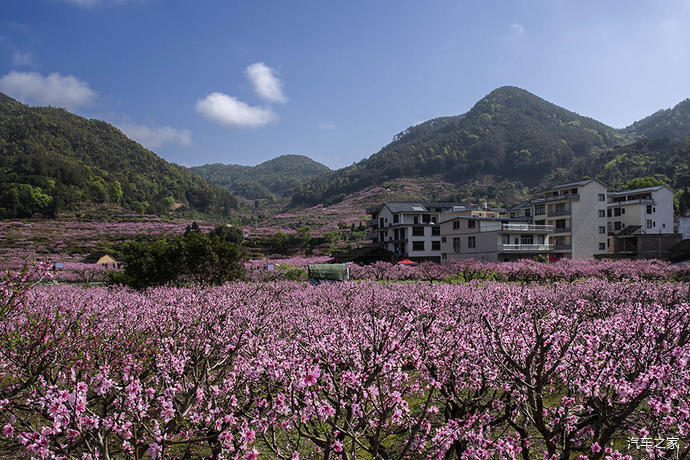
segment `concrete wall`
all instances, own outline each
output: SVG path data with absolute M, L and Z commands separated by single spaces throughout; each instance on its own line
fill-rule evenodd
M 599 226 L 606 226 L 607 220 L 606 216 L 600 218 L 598 210 L 607 210 L 607 202 L 606 197 L 607 189 L 595 180 L 585 185 L 578 187 L 579 200 L 572 202 L 571 220 L 572 236 L 571 240 L 572 248 L 572 259 L 583 259 L 591 257 L 595 254 L 606 253 L 606 249 L 599 249 L 599 243 L 607 243 L 607 234 L 599 234 Z M 604 201 L 599 200 L 599 194 L 604 194 Z

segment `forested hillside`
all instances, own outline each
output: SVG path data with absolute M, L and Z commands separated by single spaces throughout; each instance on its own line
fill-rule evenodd
M 393 142 L 374 155 L 351 166 L 340 170 L 328 178 L 310 182 L 299 189 L 292 199 L 294 203 L 310 204 L 340 200 L 348 193 L 394 178 L 443 174 L 446 179 L 455 183 L 491 175 L 500 180 L 516 181 L 529 186 L 537 185 L 546 175 L 559 168 L 566 167 L 576 158 L 581 157 L 596 149 L 605 149 L 634 139 L 631 134 L 622 133 L 590 118 L 584 117 L 550 103 L 524 90 L 514 87 L 503 87 L 495 90 L 475 104 L 471 110 L 463 115 L 434 119 L 409 128 L 395 136 Z
M 122 132 L 106 122 L 79 117 L 63 109 L 48 107 L 29 107 L 0 93 L 0 217 L 28 217 L 35 213 L 54 216 L 56 212 L 71 209 L 77 202 L 115 203 L 136 211 L 161 214 L 176 208 L 192 210 L 212 215 L 229 215 L 237 206 L 237 200 L 230 192 L 212 185 L 183 167 L 169 163 L 125 136 Z
M 690 137 L 690 99 L 686 99 L 671 109 L 660 110 L 649 116 L 632 124 L 623 130 L 624 132 L 646 137 L 649 139 L 664 138 L 679 140 L 684 140 Z
M 677 191 L 679 212 L 683 213 L 690 209 L 690 193 L 687 193 L 690 188 L 690 141 L 676 141 L 665 138 L 659 139 L 643 139 L 631 144 L 617 147 L 578 160 L 567 170 L 553 178 L 555 182 L 562 181 L 574 180 L 584 177 L 596 177 L 602 180 L 613 190 L 622 190 L 629 181 L 638 178 L 653 177 Z
M 254 166 L 246 166 L 231 164 L 211 164 L 189 168 L 194 172 L 211 183 L 227 189 L 240 196 L 250 199 L 270 198 L 276 195 L 282 195 L 293 190 L 298 186 L 317 177 L 325 177 L 332 172 L 330 168 L 303 155 L 283 155 Z

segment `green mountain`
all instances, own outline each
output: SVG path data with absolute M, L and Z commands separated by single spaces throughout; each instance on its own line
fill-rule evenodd
M 623 189 L 631 179 L 652 177 L 661 181 L 677 191 L 679 211 L 683 215 L 690 207 L 690 149 L 690 138 L 683 141 L 673 140 L 665 138 L 648 139 L 644 138 L 633 143 L 598 152 L 590 156 L 576 160 L 569 168 L 558 173 L 551 177 L 551 182 L 566 182 L 586 177 L 596 177 L 602 180 L 612 189 Z
M 469 112 L 458 116 L 437 118 L 409 128 L 395 136 L 391 143 L 372 156 L 351 166 L 337 171 L 327 178 L 319 178 L 300 187 L 293 196 L 293 204 L 308 204 L 337 202 L 348 194 L 385 181 L 401 177 L 414 177 L 441 174 L 444 179 L 457 184 L 489 177 L 493 183 L 509 182 L 526 186 L 536 186 L 548 174 L 570 165 L 574 159 L 633 140 L 635 136 L 630 133 L 623 133 L 590 118 L 584 117 L 548 102 L 522 89 L 514 87 L 503 87 L 495 90 L 475 104 Z
M 0 93 L 0 217 L 27 217 L 37 212 L 49 215 L 72 208 L 77 202 L 114 203 L 136 211 L 161 214 L 176 208 L 189 210 L 218 216 L 230 214 L 238 205 L 237 199 L 228 191 L 212 185 L 183 167 L 168 162 L 128 138 L 120 131 L 106 122 L 86 119 L 59 108 L 45 107 L 30 107 Z
M 645 118 L 634 123 L 623 130 L 626 133 L 632 133 L 639 136 L 643 136 L 649 139 L 664 138 L 675 140 L 683 140 L 690 137 L 690 99 L 686 99 L 671 109 L 660 110 L 653 114 Z
M 283 195 L 310 180 L 327 176 L 333 171 L 326 166 L 302 155 L 283 155 L 254 166 L 246 166 L 230 164 L 211 164 L 189 168 L 195 173 L 199 175 L 211 183 L 227 189 L 240 196 L 250 199 L 268 198 L 275 195 Z

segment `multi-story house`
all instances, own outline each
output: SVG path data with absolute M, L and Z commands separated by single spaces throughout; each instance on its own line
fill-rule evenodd
M 367 236 L 375 244 L 383 247 L 399 256 L 404 256 L 414 260 L 429 260 L 440 261 L 440 226 L 438 225 L 440 212 L 451 209 L 455 206 L 462 206 L 457 203 L 444 203 L 434 202 L 430 203 L 412 202 L 389 202 L 366 210 L 373 217 L 369 222 L 369 229 Z
M 597 179 L 588 179 L 575 182 L 557 185 L 540 191 L 534 199 L 530 200 L 532 218 L 533 224 L 553 226 L 553 232 L 549 237 L 549 242 L 553 247 L 551 258 L 560 258 L 583 259 L 607 252 L 607 186 Z
M 616 233 L 632 225 L 642 230 L 644 234 L 673 234 L 673 190 L 663 185 L 659 186 L 608 193 L 607 214 L 608 221 L 607 226 L 607 232 Z
M 491 262 L 516 260 L 522 258 L 533 257 L 541 255 L 546 257 L 553 249 L 553 245 L 548 243 L 549 235 L 554 231 L 553 226 L 532 224 L 529 217 L 516 218 L 493 216 L 482 216 L 464 215 L 450 212 L 441 214 L 441 263 L 448 263 L 455 259 L 465 259 L 469 258 Z
M 608 251 L 611 255 L 625 257 L 664 258 L 668 256 L 668 250 L 682 239 L 682 235 L 674 234 L 673 205 L 673 191 L 667 187 L 662 185 L 651 187 L 609 193 L 607 215 Z

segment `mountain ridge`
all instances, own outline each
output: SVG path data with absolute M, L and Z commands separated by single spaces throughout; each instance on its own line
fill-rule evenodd
M 193 172 L 199 175 L 211 183 L 223 187 L 238 195 L 248 199 L 270 198 L 276 195 L 281 195 L 308 180 L 315 177 L 332 173 L 330 168 L 303 155 L 281 155 L 267 161 L 251 166 L 231 164 L 214 163 L 188 168 Z
M 103 121 L 86 119 L 61 108 L 45 107 L 31 107 L 0 93 L 0 208 L 0 217 L 29 217 L 36 213 L 51 215 L 70 209 L 78 202 L 87 202 L 119 204 L 136 211 L 163 214 L 179 209 L 219 216 L 229 216 L 238 208 L 238 201 L 230 192 L 214 186 L 181 166 L 168 162 L 129 138 L 118 129 Z

